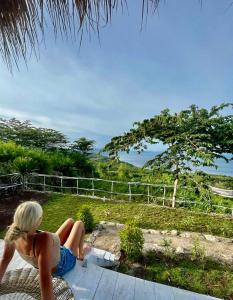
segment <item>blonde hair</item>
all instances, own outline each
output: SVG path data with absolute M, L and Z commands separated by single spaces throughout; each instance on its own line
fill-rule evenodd
M 32 201 L 26 201 L 19 205 L 16 210 L 14 215 L 13 222 L 9 227 L 5 237 L 5 241 L 8 242 L 12 242 L 22 236 L 31 231 L 36 230 L 39 225 L 39 221 L 43 214 L 43 211 L 41 206 L 38 202 Z

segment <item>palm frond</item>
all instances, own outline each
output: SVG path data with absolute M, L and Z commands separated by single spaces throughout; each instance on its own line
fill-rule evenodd
M 127 0 L 0 0 L 0 52 L 3 59 L 10 69 L 15 62 L 16 66 L 21 56 L 26 62 L 29 54 L 30 53 L 38 54 L 40 42 L 44 36 L 45 20 L 50 19 L 53 27 L 55 36 L 61 34 L 67 37 L 72 34 L 76 35 L 77 31 L 82 31 L 85 27 L 88 32 L 95 31 L 99 32 L 99 25 L 106 24 L 111 21 L 113 11 L 117 11 L 120 7 L 123 11 L 127 9 Z M 154 12 L 157 8 L 160 0 L 142 0 L 142 17 L 150 11 Z

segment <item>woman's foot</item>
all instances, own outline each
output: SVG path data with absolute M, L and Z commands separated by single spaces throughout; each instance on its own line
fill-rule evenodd
M 87 244 L 84 244 L 82 253 L 79 253 L 78 259 L 82 261 L 83 259 L 84 261 L 85 256 L 91 251 L 92 247 Z

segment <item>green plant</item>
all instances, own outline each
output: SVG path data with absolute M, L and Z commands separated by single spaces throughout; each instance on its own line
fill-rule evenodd
M 86 232 L 92 232 L 94 228 L 94 219 L 92 214 L 91 211 L 90 207 L 86 205 L 83 205 L 80 210 L 77 214 L 77 218 L 81 220 L 84 223 Z
M 205 247 L 203 246 L 201 246 L 199 239 L 195 239 L 193 245 L 191 253 L 191 258 L 192 260 L 196 260 L 202 262 L 204 262 L 206 256 L 205 253 L 206 255 Z
M 163 241 L 162 239 L 161 245 L 164 249 L 164 251 L 163 251 L 165 256 L 172 259 L 175 257 L 175 251 L 173 247 L 172 246 L 172 241 L 169 239 L 163 238 Z
M 232 221 L 232 217 L 224 217 L 217 215 L 209 215 L 181 209 L 172 210 L 168 208 L 157 206 L 143 205 L 140 203 L 128 203 L 109 201 L 104 201 L 91 198 L 64 194 L 49 194 L 48 203 L 46 209 L 48 204 L 48 211 L 46 210 L 44 220 L 44 230 L 53 231 L 58 227 L 62 221 L 69 217 L 76 218 L 76 214 L 80 209 L 83 204 L 87 204 L 91 209 L 95 222 L 99 222 L 104 219 L 106 221 L 123 223 L 124 225 L 133 215 L 137 220 L 138 226 L 145 229 L 166 230 L 170 230 L 175 229 L 179 231 L 189 231 L 204 232 L 225 237 L 232 238 L 233 234 Z M 46 213 L 49 217 L 56 210 L 56 219 L 50 217 L 46 218 Z
M 90 140 L 84 137 L 82 137 L 74 141 L 71 147 L 72 150 L 75 151 L 79 151 L 83 154 L 85 155 L 89 155 L 93 152 L 95 143 L 97 143 L 93 140 Z
M 144 239 L 142 231 L 136 224 L 135 221 L 129 221 L 120 232 L 120 239 L 121 249 L 125 251 L 129 260 L 133 260 L 134 261 L 138 260 L 142 253 L 143 246 L 144 242 Z
M 34 167 L 33 160 L 29 157 L 22 157 L 20 156 L 14 159 L 13 164 L 15 168 L 20 174 L 24 176 L 25 175 L 33 171 Z
M 126 164 L 122 163 L 121 162 L 117 171 L 117 175 L 119 180 L 130 180 L 131 176 L 130 175 L 130 169 Z
M 231 115 L 226 115 L 222 112 L 225 108 L 233 106 L 231 103 L 223 103 L 218 106 L 214 106 L 209 110 L 192 105 L 189 108 L 178 113 L 171 113 L 169 109 L 165 109 L 158 115 L 140 122 L 134 122 L 133 128 L 121 135 L 113 137 L 109 143 L 104 148 L 112 159 L 117 159 L 121 151 L 128 152 L 135 149 L 139 154 L 147 148 L 147 143 L 154 144 L 160 141 L 166 146 L 166 150 L 156 156 L 152 159 L 146 162 L 144 166 L 149 170 L 170 171 L 173 175 L 173 181 L 172 208 L 176 206 L 177 191 L 182 177 L 191 172 L 193 167 L 213 166 L 217 167 L 216 162 L 216 158 L 221 158 L 228 162 L 231 160 L 233 148 L 229 140 L 232 140 L 232 129 L 233 119 Z M 202 188 L 203 197 L 209 200 L 209 190 Z M 230 154 L 230 159 L 225 155 Z

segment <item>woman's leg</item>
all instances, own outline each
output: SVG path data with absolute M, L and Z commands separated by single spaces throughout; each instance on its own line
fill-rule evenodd
M 79 259 L 83 259 L 84 257 L 84 251 L 83 247 L 84 243 L 84 238 L 85 232 L 84 225 L 82 221 L 76 221 L 73 226 L 67 239 L 65 243 L 64 242 L 64 246 L 72 250 L 73 254 L 79 258 Z
M 73 219 L 70 218 L 66 220 L 60 227 L 56 232 L 57 235 L 58 233 L 58 237 L 59 235 L 61 245 L 65 245 L 64 244 L 68 238 L 74 224 L 75 223 Z

